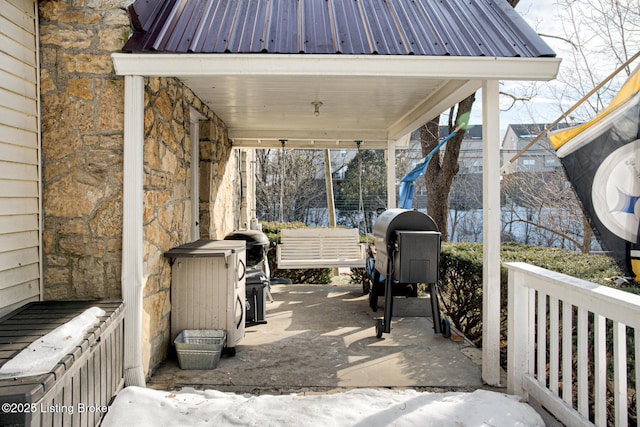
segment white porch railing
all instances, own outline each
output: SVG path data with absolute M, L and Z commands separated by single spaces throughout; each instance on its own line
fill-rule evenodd
M 506 263 L 509 273 L 508 304 L 508 392 L 525 397 L 531 396 L 566 425 L 591 425 L 606 426 L 608 421 L 615 420 L 615 426 L 626 426 L 628 422 L 628 397 L 634 394 L 640 378 L 640 369 L 634 369 L 640 358 L 640 296 L 603 286 L 524 263 Z M 614 406 L 607 411 L 607 401 L 614 401 Z M 636 415 L 638 411 L 638 399 L 636 399 Z

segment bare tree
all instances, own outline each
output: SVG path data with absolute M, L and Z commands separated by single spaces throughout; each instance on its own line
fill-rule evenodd
M 442 241 L 448 241 L 449 198 L 453 181 L 459 169 L 458 159 L 461 145 L 465 132 L 460 132 L 447 142 L 446 151 L 438 153 L 433 157 L 428 166 L 425 175 L 426 190 L 428 195 L 427 202 L 427 211 L 437 224 L 442 236 Z M 423 155 L 428 154 L 439 143 L 439 129 L 440 117 L 435 117 L 419 129 Z M 475 92 L 451 109 L 449 115 L 449 131 L 452 132 L 461 116 L 471 111 L 475 98 Z M 508 0 L 509 4 L 514 8 L 520 0 Z
M 637 0 L 556 0 L 560 10 L 558 34 L 542 36 L 559 40 L 563 48 L 563 63 L 556 81 L 546 85 L 556 98 L 560 114 L 600 84 L 605 77 L 621 64 L 625 62 L 640 49 L 640 5 Z M 591 248 L 593 231 L 562 171 L 540 174 L 520 171 L 504 181 L 503 193 L 510 208 L 509 218 L 504 221 L 505 231 L 518 224 L 524 227 L 525 242 L 550 246 L 566 247 L 588 253 Z M 569 117 L 571 123 L 588 121 L 607 106 L 632 69 L 628 68 L 623 73 L 603 86 Z
M 448 240 L 448 230 L 449 198 L 453 181 L 459 169 L 458 159 L 461 145 L 465 132 L 459 132 L 446 143 L 446 150 L 437 152 L 428 164 L 425 176 L 427 195 L 427 211 L 437 224 L 444 242 Z M 439 141 L 439 127 L 440 117 L 433 119 L 419 129 L 423 155 L 426 155 L 436 147 Z M 458 110 L 455 114 L 456 121 L 464 114 L 470 112 L 475 98 L 475 93 L 458 104 L 456 108 L 452 108 L 449 117 L 449 131 L 453 132 L 455 125 L 453 119 L 455 110 Z
M 326 208 L 326 203 L 322 165 L 322 153 L 317 150 L 257 150 L 256 161 L 257 161 L 256 200 L 258 215 L 259 219 L 267 221 L 277 221 L 281 219 L 286 222 L 296 221 L 311 222 L 318 220 L 317 213 L 313 208 Z M 281 206 L 283 218 L 280 218 Z
M 556 0 L 561 10 L 559 34 L 540 34 L 545 37 L 560 40 L 569 48 L 569 56 L 563 54 L 563 65 L 556 82 L 547 85 L 557 99 L 560 113 L 598 84 L 606 75 L 640 49 L 640 8 L 637 0 Z M 447 142 L 446 150 L 433 158 L 425 175 L 426 188 L 428 196 L 427 209 L 438 225 L 443 235 L 443 239 L 448 239 L 449 201 L 453 180 L 458 171 L 458 157 L 463 135 L 458 135 Z M 526 216 L 510 220 L 509 225 L 528 222 L 532 233 L 541 234 L 535 240 L 540 243 L 559 244 L 551 235 L 555 236 L 562 242 L 573 245 L 583 251 L 588 250 L 592 232 L 585 216 L 575 217 L 573 223 L 582 224 L 581 229 L 576 235 L 559 237 L 562 230 L 548 230 L 542 234 L 545 224 L 531 224 L 532 218 L 540 218 L 539 214 L 548 207 L 541 207 L 538 213 L 531 212 L 530 219 Z M 610 83 L 588 100 L 585 106 L 569 118 L 573 121 L 587 121 L 604 108 L 615 94 L 626 75 Z M 436 146 L 439 138 L 438 127 L 441 118 L 437 117 L 420 128 L 422 150 L 424 155 Z M 512 106 L 516 103 L 527 102 L 546 89 L 539 85 L 528 85 L 520 94 L 500 92 L 510 100 Z M 476 95 L 471 95 L 449 111 L 449 131 L 453 130 L 455 122 L 460 115 L 471 110 Z M 576 200 L 566 206 L 573 212 L 582 212 Z M 510 1 L 511 6 L 515 7 L 519 1 Z M 547 217 L 550 226 L 557 224 Z M 548 213 L 556 208 L 549 208 Z
M 517 241 L 522 239 L 523 243 L 551 247 L 559 247 L 571 250 L 579 250 L 584 253 L 590 253 L 592 242 L 592 230 L 586 221 L 574 192 L 568 184 L 563 171 L 558 170 L 550 172 L 536 172 L 532 171 L 516 173 L 506 176 L 503 185 L 503 196 L 505 204 L 509 211 L 508 217 L 503 218 L 503 234 L 513 236 L 511 240 Z M 514 231 L 514 226 L 519 226 L 520 233 Z M 516 237 L 519 233 L 520 238 Z
M 594 88 L 614 69 L 625 62 L 640 49 L 640 5 L 637 0 L 557 0 L 560 12 L 560 33 L 553 37 L 563 41 L 563 63 L 557 79 L 561 84 L 550 86 L 557 89 L 555 95 L 562 111 L 567 108 Z M 583 106 L 575 112 L 574 119 L 578 121 L 586 121 L 606 107 L 621 85 L 631 72 L 628 66 L 625 72 L 605 85 L 586 101 Z

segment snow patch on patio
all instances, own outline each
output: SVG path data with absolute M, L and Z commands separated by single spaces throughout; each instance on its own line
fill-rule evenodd
M 312 426 L 360 426 L 364 427 L 385 426 L 491 426 L 495 427 L 532 426 L 544 426 L 543 420 L 530 406 L 519 401 L 517 397 L 479 389 L 471 393 L 450 392 L 446 393 L 430 393 L 411 390 L 369 389 L 356 389 L 342 393 L 315 395 L 243 395 L 210 390 L 198 391 L 188 387 L 179 392 L 160 391 L 135 387 L 129 387 L 120 392 L 102 423 L 102 427 L 131 426 L 193 426 L 204 425 L 227 426 L 278 426 L 289 425 Z

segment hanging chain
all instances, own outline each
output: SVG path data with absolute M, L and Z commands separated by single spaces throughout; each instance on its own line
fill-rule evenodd
M 280 187 L 279 216 L 279 220 L 281 223 L 284 222 L 284 185 L 285 163 L 285 145 L 287 141 L 286 139 L 280 139 L 281 145 L 281 168 Z
M 363 198 L 362 179 L 363 170 L 362 161 L 362 154 L 360 148 L 362 141 L 357 139 L 355 142 L 357 146 L 358 164 L 359 171 L 358 175 L 359 193 L 359 209 L 362 213 L 363 229 L 365 237 L 368 233 L 367 223 L 366 216 L 366 212 L 364 206 Z

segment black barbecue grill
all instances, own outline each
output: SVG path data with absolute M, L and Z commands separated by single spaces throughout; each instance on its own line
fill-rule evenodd
M 406 284 L 413 284 L 424 283 L 428 285 L 430 294 L 433 320 L 435 333 L 441 333 L 446 337 L 450 336 L 450 324 L 448 320 L 441 318 L 439 308 L 437 286 L 439 271 L 440 245 L 440 233 L 433 219 L 427 215 L 416 210 L 390 209 L 379 215 L 374 226 L 374 241 L 376 250 L 375 259 L 375 270 L 384 277 L 384 292 L 385 298 L 384 317 L 376 320 L 376 337 L 381 338 L 383 333 L 390 333 L 393 301 L 393 296 L 397 289 L 406 288 Z
M 266 296 L 270 290 L 270 271 L 267 256 L 270 244 L 267 236 L 262 232 L 255 230 L 244 230 L 240 231 L 236 231 L 226 236 L 224 240 L 244 240 L 246 243 L 246 264 L 247 268 L 246 275 L 246 322 L 247 326 L 266 323 Z

